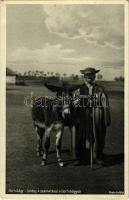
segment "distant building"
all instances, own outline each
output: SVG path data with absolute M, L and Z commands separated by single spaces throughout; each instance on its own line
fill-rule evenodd
M 17 74 L 10 69 L 8 68 L 6 68 L 6 84 L 16 84 L 16 78 Z

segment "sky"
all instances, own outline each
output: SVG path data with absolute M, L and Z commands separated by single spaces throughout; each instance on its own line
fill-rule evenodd
M 124 67 L 124 5 L 104 5 L 100 4 L 92 5 L 84 4 L 86 5 L 56 5 L 7 5 L 7 66 L 16 71 L 21 72 L 32 70 L 41 70 L 45 72 L 54 72 L 70 74 L 74 73 L 76 74 L 80 74 L 80 70 L 90 66 L 101 70 L 101 73 L 105 80 L 111 80 L 118 76 L 123 75 Z

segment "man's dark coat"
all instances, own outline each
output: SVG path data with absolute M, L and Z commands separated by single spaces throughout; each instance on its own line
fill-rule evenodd
M 86 148 L 86 143 L 89 147 L 90 142 L 90 138 L 92 137 L 94 141 L 94 154 L 95 158 L 96 156 L 98 157 L 102 155 L 105 143 L 106 129 L 106 127 L 110 125 L 111 120 L 110 119 L 110 115 L 109 102 L 108 97 L 105 91 L 104 87 L 98 85 L 94 83 L 92 91 L 92 95 L 89 95 L 89 89 L 86 85 L 85 83 L 81 85 L 81 87 L 76 91 L 75 92 L 75 96 L 76 98 L 80 98 L 80 101 L 78 105 L 78 114 L 80 121 L 76 128 L 76 154 L 78 158 L 81 158 L 83 155 L 82 151 L 83 153 L 84 148 Z M 93 129 L 94 126 L 94 131 Z

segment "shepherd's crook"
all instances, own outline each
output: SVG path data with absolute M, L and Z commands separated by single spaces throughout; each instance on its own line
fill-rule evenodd
M 91 168 L 93 168 L 93 136 L 95 136 L 95 109 L 93 104 L 92 111 L 92 117 L 93 115 L 92 120 L 93 130 L 92 128 L 93 132 L 93 134 L 91 133 L 90 139 L 91 137 L 90 146 L 90 158 Z
M 91 138 L 91 142 L 90 142 L 90 153 L 91 155 L 90 155 L 90 164 L 91 164 L 91 168 L 93 168 L 93 145 L 92 145 L 92 138 Z M 92 136 L 91 136 L 92 137 Z

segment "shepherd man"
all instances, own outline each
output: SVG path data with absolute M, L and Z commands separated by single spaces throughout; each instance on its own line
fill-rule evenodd
M 105 141 L 106 132 L 107 128 L 110 124 L 111 123 L 110 116 L 109 99 L 105 91 L 105 88 L 95 83 L 96 74 L 101 71 L 91 67 L 89 67 L 79 71 L 84 75 L 83 79 L 84 83 L 74 92 L 74 96 L 75 100 L 74 103 L 77 108 L 78 112 L 79 121 L 80 121 L 76 127 L 76 151 L 77 163 L 74 165 L 79 165 L 84 164 L 84 159 L 85 161 L 84 155 L 85 149 L 90 148 L 92 148 L 91 154 L 93 163 L 104 165 L 103 152 L 104 151 Z

